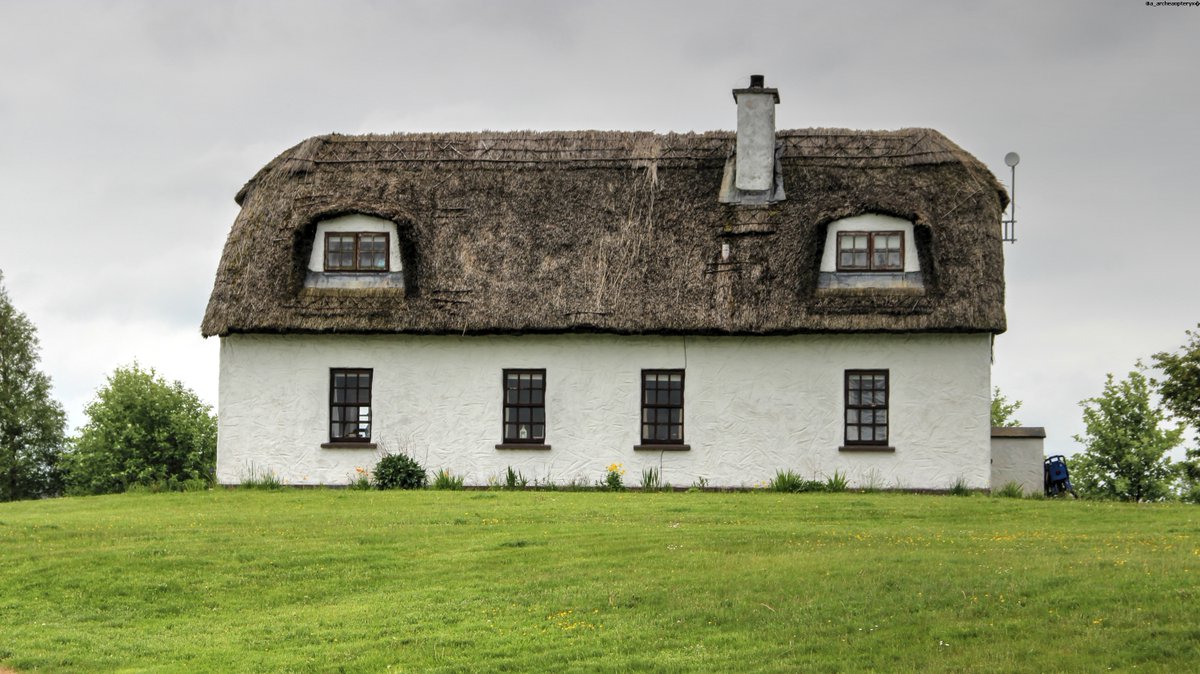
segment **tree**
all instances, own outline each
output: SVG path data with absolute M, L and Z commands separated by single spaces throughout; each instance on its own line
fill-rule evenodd
M 1015 400 L 1010 403 L 1007 398 L 1003 395 L 999 387 L 995 387 L 991 404 L 991 425 L 994 427 L 1016 427 L 1021 425 L 1021 422 L 1014 417 L 1016 410 L 1020 408 L 1023 403 L 1019 400 Z
M 36 329 L 26 316 L 14 308 L 1 282 L 0 285 L 0 501 L 44 497 L 60 492 L 58 461 L 63 445 L 65 418 L 62 406 L 50 396 L 51 380 L 38 369 L 40 357 Z
M 1195 446 L 1188 449 L 1185 460 L 1178 463 L 1181 494 L 1185 500 L 1200 503 L 1200 325 L 1196 331 L 1185 331 L 1188 341 L 1176 352 L 1160 352 L 1152 356 L 1153 364 L 1162 372 L 1162 379 L 1154 381 L 1164 405 L 1176 418 L 1189 424 L 1195 433 Z
M 1166 453 L 1179 444 L 1183 433 L 1183 425 L 1165 429 L 1166 413 L 1151 402 L 1150 382 L 1139 370 L 1130 371 L 1128 378 L 1118 382 L 1109 373 L 1101 396 L 1081 401 L 1086 434 L 1074 438 L 1086 447 L 1084 453 L 1075 458 L 1072 468 L 1072 483 L 1085 496 L 1136 501 L 1156 501 L 1168 497 L 1175 472 Z
M 136 363 L 128 367 L 118 367 L 85 410 L 89 420 L 75 440 L 73 449 L 65 457 L 67 491 L 76 494 L 96 494 L 121 492 L 134 485 L 176 489 L 211 480 L 215 463 L 216 418 L 196 394 L 179 382 L 168 383 L 152 369 L 144 371 Z

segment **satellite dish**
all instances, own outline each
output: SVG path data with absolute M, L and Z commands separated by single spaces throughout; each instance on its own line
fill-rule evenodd
M 1005 155 L 1004 160 L 1005 164 L 1010 167 L 1015 167 L 1019 163 L 1020 159 L 1019 155 L 1015 152 L 1010 152 Z

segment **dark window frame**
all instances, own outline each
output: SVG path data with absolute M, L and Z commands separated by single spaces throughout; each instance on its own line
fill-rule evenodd
M 844 441 L 846 446 L 887 446 L 891 440 L 890 425 L 890 369 L 857 369 L 845 371 L 844 382 L 844 408 L 843 413 Z M 883 403 L 864 403 L 862 394 L 866 391 L 873 393 L 879 390 L 874 385 L 874 377 L 883 376 Z M 868 427 L 872 429 L 872 440 L 862 440 L 862 429 Z M 872 386 L 868 389 L 863 389 L 861 377 L 872 377 Z M 860 377 L 858 389 L 851 387 L 851 377 Z M 863 423 L 863 412 L 870 412 L 872 419 L 869 423 Z M 879 428 L 883 429 L 884 438 L 878 440 Z M 877 413 L 883 411 L 883 421 L 879 423 Z M 856 439 L 851 439 L 851 427 L 855 428 Z M 858 403 L 852 402 L 854 398 L 853 393 L 858 393 Z
M 684 415 L 686 378 L 684 369 L 642 369 L 641 376 L 640 411 L 639 426 L 642 445 L 683 445 L 685 441 L 685 419 Z M 668 376 L 667 402 L 659 402 L 661 390 L 658 386 L 660 376 Z M 669 377 L 675 375 L 679 376 L 678 403 L 671 402 L 671 394 L 673 390 Z M 655 376 L 655 403 L 648 402 L 648 376 Z M 667 410 L 667 422 L 659 421 L 658 410 Z M 670 421 L 670 410 L 678 409 L 678 422 Z M 657 437 L 659 427 L 667 427 L 666 438 Z M 678 426 L 678 437 L 671 438 L 671 429 Z M 647 421 L 650 410 L 654 412 L 654 421 Z M 648 436 L 647 428 L 651 429 Z
M 901 230 L 882 230 L 878 231 L 847 231 L 837 232 L 836 243 L 836 270 L 852 272 L 902 272 L 905 267 L 905 232 Z M 897 266 L 875 265 L 875 240 L 877 236 L 894 236 L 899 236 L 899 261 Z M 843 265 L 842 255 L 843 251 L 842 245 L 843 237 L 862 236 L 867 238 L 866 258 L 867 266 Z M 862 249 L 848 249 L 856 252 Z
M 325 231 L 323 269 L 327 272 L 352 273 L 385 273 L 390 271 L 391 267 L 390 259 L 391 245 L 391 232 L 365 231 L 343 232 Z M 384 241 L 383 252 L 383 267 L 360 267 L 360 261 L 361 241 L 363 237 L 383 237 Z M 354 237 L 354 250 L 352 254 L 353 267 L 330 266 L 330 239 L 335 237 L 342 238 Z
M 546 428 L 547 424 L 545 398 L 547 382 L 545 369 L 514 368 L 502 370 L 502 443 L 506 445 L 544 445 L 546 441 Z M 518 433 L 523 423 L 529 426 L 528 437 L 522 439 Z M 528 421 L 522 422 L 520 418 L 522 410 L 530 410 Z M 528 401 L 520 402 L 522 389 L 530 392 Z M 510 390 L 509 383 L 510 377 L 517 377 L 517 387 Z M 521 383 L 526 380 L 521 377 L 529 377 L 530 387 L 523 389 Z M 540 377 L 540 387 L 533 387 L 534 377 Z M 510 409 L 516 417 L 516 421 L 510 421 Z M 536 429 L 541 425 L 541 435 L 537 436 Z M 516 397 L 517 401 L 510 401 L 511 397 Z M 541 399 L 537 402 L 533 401 L 535 397 Z M 516 396 L 510 395 L 510 391 L 515 392 Z
M 370 443 L 373 430 L 373 387 L 374 377 L 372 368 L 330 368 L 329 385 L 329 439 L 331 443 Z M 347 421 L 344 413 L 336 415 L 335 410 L 356 409 L 355 416 L 359 416 L 363 407 L 367 407 L 366 431 L 365 435 L 344 435 L 344 427 L 351 424 L 361 427 L 362 421 Z M 353 387 L 346 386 L 337 387 L 337 378 L 338 376 L 355 375 L 357 384 Z M 365 389 L 367 393 L 367 400 L 365 404 L 358 399 L 362 390 L 359 377 L 364 375 L 368 377 Z M 339 402 L 338 389 L 344 391 L 355 390 L 355 402 L 349 402 L 345 393 Z M 341 426 L 342 434 L 336 432 Z

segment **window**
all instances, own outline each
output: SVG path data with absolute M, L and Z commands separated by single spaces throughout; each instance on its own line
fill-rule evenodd
M 504 383 L 503 442 L 507 444 L 545 444 L 545 370 L 527 370 L 507 369 L 503 371 Z
M 683 394 L 684 374 L 683 370 L 642 370 L 642 412 L 641 435 L 643 444 L 682 444 L 684 435 L 683 418 Z
M 369 442 L 371 435 L 371 395 L 372 369 L 330 369 L 330 442 Z
M 904 271 L 904 233 L 900 231 L 880 231 L 878 232 L 837 232 L 837 271 Z
M 370 232 L 325 232 L 325 250 L 324 271 L 373 272 L 386 272 L 389 268 L 389 237 L 388 233 Z
M 850 445 L 886 445 L 888 441 L 889 374 L 887 370 L 847 370 L 846 374 L 845 425 L 845 444 Z

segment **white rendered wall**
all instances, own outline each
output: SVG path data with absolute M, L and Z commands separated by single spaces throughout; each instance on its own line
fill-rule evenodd
M 444 467 L 480 486 L 512 465 L 527 477 L 562 483 L 577 477 L 595 483 L 610 463 L 624 463 L 627 484 L 636 484 L 643 468 L 661 465 L 664 482 L 686 487 L 702 476 L 713 486 L 752 486 L 767 482 L 778 469 L 792 469 L 817 479 L 842 470 L 854 484 L 907 489 L 947 489 L 960 477 L 971 487 L 987 488 L 990 475 L 990 342 L 988 334 L 957 335 L 917 334 L 762 337 L 641 337 L 588 335 L 464 337 L 406 336 L 236 335 L 222 338 L 219 402 L 218 481 L 235 484 L 253 472 L 271 471 L 288 484 L 346 484 L 358 467 L 371 468 L 383 450 L 409 452 L 432 472 Z M 843 439 L 844 370 L 890 369 L 890 452 L 839 452 Z M 640 374 L 642 368 L 685 368 L 685 452 L 638 451 Z M 546 368 L 547 451 L 495 449 L 501 438 L 503 368 Z M 320 448 L 328 439 L 329 369 L 373 367 L 373 438 L 380 450 Z
M 913 224 L 908 220 L 880 214 L 865 214 L 837 220 L 828 224 L 827 237 L 823 251 L 820 272 L 837 272 L 837 233 L 847 231 L 904 231 L 904 272 L 912 272 L 921 271 L 913 233 Z
M 340 233 L 347 232 L 377 232 L 389 234 L 389 271 L 394 272 L 402 271 L 402 263 L 396 226 L 393 222 L 381 218 L 360 214 L 353 214 L 320 221 L 317 225 L 313 247 L 308 267 L 309 271 L 324 272 L 325 246 L 325 233 L 330 232 Z
M 1020 485 L 1026 495 L 1041 494 L 1044 489 L 1044 437 L 991 437 L 992 466 L 991 489 L 1000 490 L 1011 481 Z

